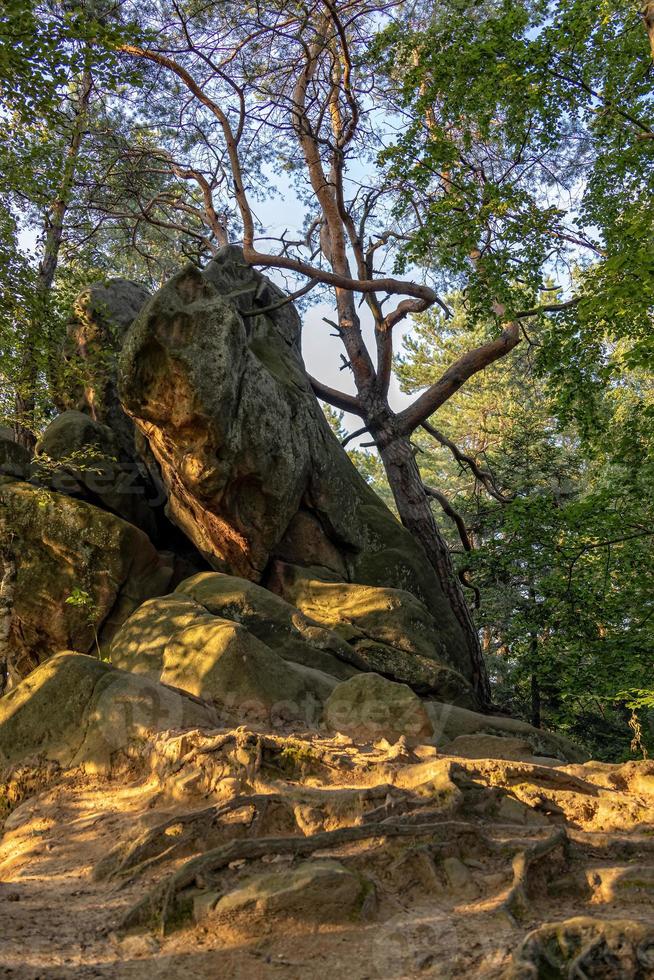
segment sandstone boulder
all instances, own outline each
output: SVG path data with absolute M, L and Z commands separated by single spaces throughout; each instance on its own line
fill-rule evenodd
M 232 719 L 299 720 L 311 723 L 318 718 L 321 706 L 337 682 L 321 671 L 286 661 L 239 622 L 212 615 L 190 596 L 177 593 L 147 602 L 134 613 L 114 638 L 111 648 L 112 663 L 119 667 L 181 689 L 220 705 Z
M 215 569 L 258 582 L 263 579 L 272 559 L 283 556 L 289 563 L 319 563 L 327 572 L 349 581 L 407 590 L 425 603 L 438 629 L 433 645 L 447 651 L 449 661 L 467 678 L 473 675 L 465 640 L 436 576 L 423 551 L 360 476 L 330 430 L 306 376 L 300 352 L 300 322 L 296 312 L 274 285 L 245 264 L 239 248 L 223 249 L 204 271 L 190 266 L 178 273 L 147 303 L 128 332 L 119 362 L 119 392 L 125 407 L 148 442 L 159 465 L 169 498 L 169 514 Z
M 308 860 L 294 868 L 252 876 L 217 901 L 213 910 L 216 917 L 233 921 L 262 917 L 281 916 L 309 922 L 334 922 L 355 920 L 367 915 L 374 906 L 375 891 L 372 881 L 348 869 L 339 860 Z
M 447 648 L 439 634 L 438 625 L 423 603 L 410 593 L 399 589 L 378 587 L 313 577 L 321 570 L 277 562 L 269 584 L 272 589 L 311 618 L 344 636 L 348 640 L 364 638 L 386 644 L 406 653 L 436 660 L 448 660 Z
M 28 475 L 30 463 L 30 457 L 28 452 L 24 448 L 14 441 L 10 434 L 3 430 L 0 433 L 0 476 L 9 476 L 18 479 L 25 479 Z
M 75 301 L 73 314 L 68 325 L 64 354 L 65 366 L 59 399 L 62 408 L 79 410 L 106 425 L 112 430 L 123 454 L 130 460 L 134 458 L 134 427 L 121 407 L 116 390 L 117 356 L 127 331 L 149 296 L 143 287 L 129 280 L 115 278 L 92 284 L 81 292 Z
M 474 705 L 474 696 L 469 684 L 452 662 L 436 621 L 422 602 L 405 590 L 369 586 L 320 578 L 320 569 L 303 567 L 276 562 L 269 578 L 269 587 L 309 617 L 341 636 L 356 653 L 359 667 L 408 684 L 420 693 L 435 695 L 452 703 Z
M 164 654 L 168 642 L 189 626 L 212 621 L 213 617 L 188 595 L 167 595 L 146 601 L 130 616 L 113 638 L 110 650 L 111 661 L 115 666 L 158 680 L 164 667 Z
M 162 500 L 152 497 L 153 486 L 144 480 L 135 464 L 126 461 L 112 429 L 81 412 L 70 410 L 59 415 L 50 423 L 36 446 L 37 459 L 33 468 L 36 477 L 57 491 L 79 496 L 112 512 L 138 527 L 152 539 L 156 539 L 158 531 L 154 508 L 162 505 Z
M 469 751 L 474 752 L 475 739 L 489 737 L 507 739 L 510 743 L 517 740 L 529 746 L 532 757 L 544 757 L 550 761 L 555 758 L 563 761 L 583 763 L 588 757 L 580 748 L 564 736 L 541 729 L 537 729 L 523 721 L 503 715 L 486 715 L 455 705 L 427 699 L 424 703 L 433 727 L 436 744 L 445 752 L 449 752 L 451 746 L 467 744 Z M 491 744 L 495 753 L 502 751 L 498 742 L 493 741 L 485 746 L 490 749 Z M 459 742 L 460 737 L 472 737 L 471 742 Z M 510 751 L 517 749 L 514 743 Z M 469 757 L 482 757 L 476 754 Z M 496 755 L 498 759 L 505 755 Z
M 325 720 L 331 729 L 361 741 L 370 742 L 384 738 L 391 743 L 402 737 L 419 741 L 432 738 L 433 730 L 423 703 L 407 685 L 395 683 L 373 673 L 362 673 L 335 687 L 325 706 Z
M 119 627 L 145 599 L 166 591 L 171 579 L 172 569 L 159 555 L 144 533 L 116 516 L 82 501 L 23 483 L 0 478 L 0 536 L 3 553 L 15 567 L 15 578 L 11 585 L 11 618 L 8 642 L 10 653 L 8 668 L 11 682 L 16 682 L 46 658 L 61 649 L 76 649 L 86 652 L 94 649 L 96 633 L 101 645 L 108 642 Z M 76 595 L 78 602 L 69 605 L 66 600 Z
M 161 681 L 220 704 L 233 716 L 242 721 L 251 717 L 267 720 L 313 718 L 317 714 L 316 693 L 307 685 L 306 676 L 282 659 L 241 625 L 218 617 L 211 618 L 188 627 L 175 635 L 165 646 Z
M 182 728 L 215 726 L 216 719 L 210 708 L 195 699 L 155 683 L 146 678 L 132 675 L 91 657 L 64 651 L 49 659 L 0 700 L 0 764 L 4 765 L 35 757 L 54 760 L 67 767 L 84 763 L 104 767 L 110 762 L 113 753 L 126 749 L 131 740 L 148 732 Z
M 252 633 L 286 660 L 291 661 L 326 672 L 341 680 L 347 679 L 358 668 L 365 669 L 365 661 L 358 657 L 352 646 L 336 633 L 304 615 L 301 611 L 271 591 L 244 579 L 219 573 L 206 572 L 190 577 L 177 586 L 176 592 L 180 597 L 189 596 L 213 614 L 242 624 Z
M 209 614 L 241 624 L 256 638 L 296 668 L 303 665 L 305 679 L 318 679 L 320 691 L 325 692 L 324 677 L 328 675 L 338 681 L 345 680 L 360 671 L 376 671 L 411 684 L 420 692 L 450 696 L 453 700 L 470 698 L 469 687 L 458 673 L 433 660 L 372 641 L 346 620 L 338 625 L 338 630 L 326 628 L 275 594 L 247 580 L 221 573 L 204 572 L 194 575 L 179 584 L 174 594 L 153 599 L 134 612 L 115 637 L 112 644 L 112 660 L 116 665 L 133 670 L 153 670 L 152 676 L 159 678 L 166 644 L 183 628 L 201 622 L 210 622 Z
M 472 759 L 494 759 L 519 761 L 524 760 L 532 761 L 534 757 L 534 752 L 532 747 L 526 739 L 507 736 L 484 734 L 470 734 L 458 736 L 447 745 L 447 754 Z

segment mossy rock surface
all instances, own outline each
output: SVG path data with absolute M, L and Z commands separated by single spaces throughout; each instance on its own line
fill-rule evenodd
M 25 479 L 28 475 L 30 463 L 30 456 L 28 452 L 11 438 L 0 431 L 0 476 L 11 477 L 21 480 Z
M 362 673 L 336 686 L 325 704 L 325 719 L 330 729 L 346 734 L 359 741 L 371 742 L 384 738 L 391 743 L 403 736 L 416 741 L 423 741 L 431 738 L 433 734 L 431 723 L 421 700 L 407 685 L 395 683 L 374 673 Z
M 144 481 L 134 461 L 126 458 L 112 430 L 82 412 L 71 410 L 62 413 L 53 420 L 42 435 L 36 447 L 37 458 L 33 467 L 33 475 L 41 482 L 59 491 L 72 494 L 104 508 L 138 527 L 152 539 L 157 536 L 157 523 L 152 505 L 153 487 Z
M 216 702 L 241 719 L 252 717 L 268 719 L 278 712 L 291 719 L 303 716 L 307 699 L 311 699 L 313 693 L 301 674 L 241 625 L 218 617 L 209 617 L 180 631 L 166 645 L 161 676 L 163 682 Z
M 287 662 L 297 676 L 302 676 L 320 699 L 325 699 L 336 682 L 346 680 L 361 671 L 374 671 L 409 683 L 420 693 L 438 693 L 453 700 L 471 698 L 469 687 L 456 671 L 431 659 L 369 639 L 361 630 L 346 619 L 339 623 L 333 616 L 334 629 L 328 628 L 270 591 L 247 580 L 221 573 L 206 572 L 197 574 L 182 582 L 173 594 L 151 600 L 135 611 L 116 636 L 112 644 L 112 660 L 116 665 L 160 679 L 165 666 L 167 645 L 185 629 L 198 626 L 194 635 L 198 646 L 202 643 L 200 625 L 210 633 L 212 617 L 230 621 L 242 628 L 257 642 L 250 645 L 257 650 L 260 643 Z M 336 583 L 335 588 L 343 588 L 345 606 L 354 587 Z M 288 696 L 293 699 L 295 686 L 291 684 Z M 386 602 L 385 590 L 370 590 L 382 594 Z M 407 596 L 411 602 L 419 605 L 413 597 Z
M 76 298 L 67 328 L 61 379 L 58 394 L 58 406 L 63 409 L 80 411 L 110 428 L 120 447 L 121 456 L 132 461 L 135 454 L 135 436 L 133 424 L 121 406 L 116 387 L 117 373 L 117 356 L 127 331 L 149 296 L 147 290 L 134 281 L 118 278 L 111 278 L 88 285 Z
M 200 622 L 211 622 L 213 618 L 204 607 L 189 596 L 173 594 L 148 600 L 136 609 L 113 638 L 110 650 L 111 662 L 119 668 L 146 675 L 158 680 L 164 667 L 164 655 L 167 644 L 181 631 Z
M 11 626 L 9 638 L 11 679 L 15 682 L 46 658 L 61 649 L 77 649 L 87 653 L 95 647 L 94 631 L 98 633 L 101 645 L 107 643 L 130 614 L 148 598 L 166 592 L 173 570 L 158 553 L 144 533 L 120 518 L 86 502 L 24 483 L 0 478 L 0 534 L 2 545 L 15 561 L 16 573 L 13 589 Z M 77 590 L 88 597 L 81 606 L 65 602 Z
M 131 741 L 152 731 L 192 727 L 211 727 L 217 721 L 209 706 L 164 686 L 120 670 L 89 656 L 68 652 L 63 652 L 47 660 L 0 700 L 0 761 L 3 765 L 37 757 L 56 761 L 65 766 L 86 764 L 107 767 L 114 753 L 125 749 Z
M 332 674 L 339 679 L 347 679 L 357 668 L 350 665 L 354 658 L 352 649 L 341 636 L 312 619 L 271 591 L 244 579 L 219 573 L 197 573 L 176 587 L 176 595 L 190 597 L 212 614 L 240 623 L 258 638 L 285 659 Z
M 203 271 L 191 265 L 180 271 L 147 303 L 127 333 L 119 363 L 119 389 L 124 406 L 150 444 L 169 495 L 168 512 L 214 569 L 263 584 L 272 560 L 279 557 L 296 564 L 318 563 L 324 571 L 347 581 L 403 589 L 420 599 L 435 619 L 434 645 L 444 652 L 437 656 L 467 678 L 473 677 L 466 640 L 423 549 L 360 476 L 329 427 L 307 377 L 300 351 L 301 322 L 291 303 L 271 310 L 284 294 L 245 262 L 240 248 L 223 248 Z
M 277 717 L 314 721 L 337 680 L 320 670 L 285 660 L 238 620 L 213 615 L 190 595 L 178 592 L 144 603 L 128 620 L 113 640 L 110 653 L 114 665 L 186 691 L 213 702 L 227 711 L 231 720 L 269 719 Z
M 359 667 L 410 685 L 419 693 L 440 697 L 452 703 L 471 705 L 476 703 L 472 689 L 451 658 L 436 621 L 425 605 L 411 593 L 404 590 L 338 581 L 336 577 L 326 578 L 320 568 L 298 566 L 276 561 L 269 578 L 269 587 L 311 619 L 340 635 L 357 654 Z

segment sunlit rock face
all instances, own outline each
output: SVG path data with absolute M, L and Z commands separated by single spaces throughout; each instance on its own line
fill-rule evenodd
M 56 761 L 65 766 L 87 765 L 104 768 L 109 766 L 113 753 L 127 750 L 131 741 L 148 733 L 184 727 L 209 727 L 217 722 L 212 709 L 180 691 L 174 691 L 145 677 L 119 670 L 104 662 L 69 651 L 62 651 L 37 668 L 0 701 L 0 766 L 36 757 Z
M 332 614 L 333 630 L 258 584 L 234 576 L 210 572 L 197 574 L 179 584 L 175 593 L 147 601 L 131 615 L 113 639 L 110 649 L 112 664 L 182 689 L 234 710 L 234 715 L 243 720 L 248 706 L 259 704 L 263 717 L 270 718 L 275 706 L 283 705 L 285 716 L 316 721 L 320 715 L 313 705 L 323 705 L 336 685 L 357 676 L 376 677 L 390 690 L 410 691 L 409 684 L 422 694 L 448 697 L 451 702 L 474 703 L 469 687 L 461 675 L 429 655 L 428 645 L 419 653 L 420 635 L 411 633 L 411 624 L 406 617 L 407 607 L 427 621 L 429 614 L 418 600 L 400 591 L 331 583 L 347 601 L 349 589 L 365 590 L 369 615 L 372 608 L 387 608 L 391 622 L 395 619 L 396 633 L 387 630 L 384 641 L 377 641 L 353 623 L 355 604 L 351 597 L 341 620 Z M 393 616 L 392 600 L 397 608 L 402 598 L 409 601 L 404 608 L 406 628 L 401 637 L 397 628 L 402 620 Z
M 161 471 L 168 496 L 168 513 L 214 569 L 267 585 L 273 559 L 316 568 L 316 577 L 406 590 L 426 605 L 435 625 L 432 650 L 470 679 L 471 669 L 463 635 L 423 550 L 362 479 L 332 433 L 307 379 L 300 351 L 300 319 L 275 286 L 244 263 L 240 249 L 228 247 L 202 271 L 190 265 L 171 279 L 145 306 L 127 333 L 119 363 L 118 391 L 123 405 L 147 440 Z
M 10 616 L 7 669 L 10 683 L 15 683 L 46 658 L 62 649 L 70 648 L 85 652 L 95 649 L 95 633 L 101 645 L 109 640 L 125 619 L 146 599 L 166 591 L 172 579 L 173 567 L 159 555 L 145 534 L 129 523 L 102 509 L 68 496 L 6 478 L 0 478 L 0 547 L 5 567 L 9 564 L 12 570 L 4 590 L 9 591 Z

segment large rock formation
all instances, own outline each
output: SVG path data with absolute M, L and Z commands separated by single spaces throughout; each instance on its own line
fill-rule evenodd
M 15 477 L 22 480 L 28 475 L 30 463 L 30 457 L 28 452 L 14 440 L 12 431 L 4 428 L 0 428 L 0 475 Z
M 101 644 L 109 640 L 120 625 L 146 598 L 166 592 L 172 577 L 172 567 L 156 551 L 145 534 L 127 522 L 100 508 L 68 496 L 4 477 L 0 479 L 0 552 L 3 562 L 10 570 L 6 587 L 9 594 L 9 631 L 5 644 L 9 649 L 7 669 L 10 681 L 16 682 L 43 660 L 62 649 L 75 649 L 85 652 L 94 649 L 96 633 Z
M 57 416 L 46 429 L 36 445 L 36 461 L 33 467 L 35 477 L 61 492 L 80 497 L 112 512 L 138 527 L 154 540 L 159 535 L 156 511 L 164 503 L 162 498 L 152 496 L 154 489 L 149 481 L 143 479 L 136 466 L 127 464 L 113 429 L 76 410 L 69 410 Z
M 0 684 L 19 682 L 0 699 L 0 895 L 3 919 L 3 964 L 12 976 L 157 976 L 174 980 L 181 975 L 272 976 L 281 966 L 308 980 L 334 975 L 394 977 L 654 977 L 653 763 L 594 764 L 565 739 L 511 718 L 476 714 L 463 638 L 421 549 L 357 475 L 326 425 L 302 368 L 297 315 L 274 288 L 228 248 L 204 271 L 185 269 L 153 298 L 130 331 L 127 325 L 143 295 L 130 283 L 92 289 L 84 300 L 90 313 L 70 331 L 78 358 L 100 374 L 45 432 L 35 465 L 0 431 Z M 172 516 L 218 570 L 179 576 L 142 530 L 149 517 L 125 499 L 124 473 L 144 463 L 155 481 L 161 465 Z M 117 402 L 115 362 L 93 359 L 112 329 L 108 307 L 119 297 L 110 354 L 127 329 L 120 388 L 140 434 Z M 113 664 L 69 649 L 111 654 Z
M 126 623 L 114 639 L 111 649 L 112 662 L 116 666 L 188 692 L 220 706 L 229 718 L 239 722 L 255 718 L 274 722 L 280 716 L 291 721 L 312 722 L 320 718 L 322 704 L 337 682 L 318 670 L 286 661 L 239 622 L 211 615 L 190 597 L 174 595 L 145 603 Z
M 202 271 L 190 265 L 175 276 L 147 303 L 128 332 L 120 359 L 119 391 L 123 404 L 150 445 L 159 466 L 169 495 L 168 512 L 215 569 L 265 584 L 274 558 L 284 558 L 285 563 L 316 566 L 319 577 L 405 590 L 426 604 L 436 626 L 431 650 L 470 679 L 471 665 L 462 632 L 424 552 L 362 479 L 330 430 L 306 377 L 300 351 L 300 321 L 294 309 L 271 283 L 244 263 L 240 249 L 227 247 Z
M 121 408 L 116 389 L 116 357 L 123 344 L 125 334 L 150 295 L 140 284 L 124 279 L 110 279 L 92 284 L 81 292 L 75 301 L 73 313 L 68 325 L 64 354 L 64 367 L 59 398 L 61 408 L 81 411 L 111 428 L 124 456 L 131 461 L 134 456 L 134 427 Z
M 435 694 L 452 703 L 462 703 L 474 701 L 469 685 L 456 667 L 445 638 L 441 635 L 438 623 L 421 601 L 405 590 L 362 585 L 320 578 L 320 569 L 291 565 L 276 561 L 269 576 L 269 587 L 314 621 L 330 629 L 345 640 L 368 670 L 378 672 L 409 684 L 422 693 Z
M 57 401 L 59 409 L 66 415 L 70 412 L 80 412 L 111 431 L 116 453 L 114 459 L 131 483 L 148 502 L 151 511 L 150 522 L 156 520 L 158 538 L 170 537 L 170 526 L 161 518 L 165 496 L 158 469 L 147 443 L 123 409 L 117 391 L 117 360 L 128 330 L 150 295 L 143 286 L 130 280 L 111 278 L 90 285 L 77 296 L 68 325 L 62 360 L 62 367 Z M 176 544 L 183 549 L 182 535 L 176 535 Z M 63 432 L 59 428 L 55 437 L 60 443 Z M 148 534 L 153 528 L 139 524 Z M 66 430 L 70 431 L 70 423 L 66 423 Z
M 0 767 L 39 757 L 68 766 L 86 764 L 107 769 L 114 753 L 128 751 L 131 740 L 150 732 L 200 726 L 209 727 L 216 721 L 210 707 L 183 693 L 115 668 L 94 658 L 63 651 L 43 664 L 0 700 Z

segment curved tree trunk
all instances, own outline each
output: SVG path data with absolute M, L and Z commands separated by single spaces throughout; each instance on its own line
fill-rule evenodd
M 490 688 L 478 634 L 453 565 L 448 545 L 441 535 L 431 508 L 430 499 L 424 486 L 410 441 L 404 437 L 385 439 L 381 436 L 377 442 L 386 473 L 402 523 L 421 543 L 448 599 L 463 632 L 471 662 L 473 686 L 483 706 L 489 705 L 491 701 Z

